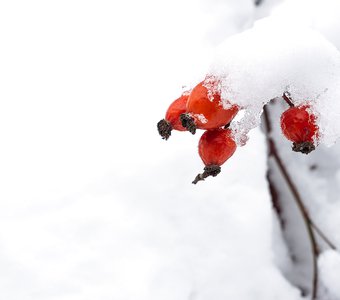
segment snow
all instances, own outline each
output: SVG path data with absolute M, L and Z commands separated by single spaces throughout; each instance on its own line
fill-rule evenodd
M 156 124 L 172 100 L 204 78 L 212 59 L 215 46 L 226 37 L 252 27 L 255 19 L 268 14 L 279 1 L 266 1 L 263 8 L 254 8 L 250 1 L 181 1 L 161 2 L 152 0 L 123 2 L 62 0 L 57 2 L 15 0 L 0 3 L 0 145 L 0 283 L 1 297 L 10 300 L 42 299 L 79 300 L 95 299 L 140 300 L 166 299 L 215 300 L 234 299 L 241 300 L 304 299 L 287 272 L 291 263 L 286 245 L 271 205 L 266 177 L 267 169 L 266 142 L 260 128 L 251 129 L 246 147 L 239 147 L 234 155 L 222 168 L 222 173 L 195 186 L 190 183 L 203 166 L 197 152 L 198 134 L 173 132 L 170 140 L 165 142 L 157 135 Z M 339 173 L 338 146 L 318 148 L 319 154 L 300 158 L 289 151 L 289 143 L 281 139 L 287 163 L 292 172 L 298 166 L 303 173 L 295 174 L 299 184 L 307 188 L 304 197 L 314 218 L 336 244 L 340 245 L 339 226 Z M 333 252 L 326 252 L 320 258 L 322 282 L 336 298 L 339 294 L 336 282 L 338 258 Z M 302 46 L 315 43 L 320 51 L 334 54 L 334 48 L 315 32 L 300 30 L 309 34 Z M 306 171 L 315 159 L 320 167 L 311 174 Z M 275 92 L 273 86 L 260 92 L 268 95 Z M 239 49 L 241 58 L 245 59 L 246 49 Z M 251 30 L 260 31 L 261 21 Z M 329 61 L 321 60 L 321 66 L 330 65 Z M 259 101 L 260 95 L 253 94 L 254 99 Z M 312 62 L 311 70 L 319 62 Z M 256 106 L 253 113 L 260 113 Z M 311 52 L 310 58 L 318 54 Z M 230 39 L 244 39 L 236 36 Z
M 256 22 L 253 28 L 228 38 L 218 49 L 210 69 L 208 73 L 220 79 L 220 88 L 224 102 L 230 102 L 238 105 L 246 110 L 244 119 L 232 126 L 240 145 L 248 132 L 259 125 L 263 105 L 273 99 L 281 96 L 286 91 L 290 92 L 294 105 L 310 104 L 317 117 L 321 133 L 320 141 L 328 145 L 333 145 L 340 135 L 338 120 L 340 113 L 340 92 L 338 88 L 340 80 L 340 52 L 318 32 L 293 22 L 288 23 L 273 17 L 269 17 Z
M 13 204 L 2 210 L 1 226 L 2 253 L 1 270 L 7 281 L 2 281 L 1 291 L 6 299 L 31 299 L 47 299 L 55 297 L 62 299 L 91 299 L 95 297 L 102 299 L 178 299 L 251 299 L 255 295 L 262 299 L 300 299 L 298 290 L 290 285 L 272 263 L 271 234 L 272 211 L 266 190 L 265 169 L 265 142 L 260 130 L 252 131 L 250 146 L 239 150 L 216 180 L 208 180 L 196 188 L 190 184 L 192 178 L 202 167 L 198 157 L 191 155 L 196 147 L 184 135 L 172 136 L 180 143 L 170 148 L 169 152 L 179 153 L 150 168 L 145 162 L 137 174 L 132 172 L 126 177 L 118 175 L 115 169 L 80 192 L 61 199 Z M 248 170 L 247 160 L 253 161 L 253 168 Z M 264 288 L 269 280 L 272 285 L 271 289 Z M 239 177 L 240 172 L 245 173 L 241 181 Z M 163 150 L 170 146 L 163 144 Z M 254 149 L 260 150 L 261 156 Z
M 338 252 L 332 250 L 328 250 L 323 253 L 320 257 L 318 263 L 319 261 L 320 272 L 322 281 L 326 287 L 328 292 L 336 299 L 340 298 L 340 288 L 339 284 L 340 272 L 340 256 Z
M 253 17 L 256 11 L 253 0 L 230 0 L 226 1 L 220 0 L 200 0 L 203 9 L 206 13 L 203 21 L 207 30 L 205 38 L 210 41 L 214 45 L 219 45 L 226 37 L 237 33 L 252 26 L 253 21 Z
M 323 35 L 339 49 L 340 41 L 338 32 L 340 28 L 339 14 L 340 6 L 340 2 L 336 0 L 288 0 L 277 6 L 272 11 L 272 15 L 287 20 L 287 16 L 289 16 L 289 23 L 291 22 L 306 25 L 311 27 L 322 33 Z

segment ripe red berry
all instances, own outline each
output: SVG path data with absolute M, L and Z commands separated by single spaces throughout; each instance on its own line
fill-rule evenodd
M 209 79 L 201 82 L 192 90 L 187 103 L 187 113 L 181 116 L 182 123 L 193 135 L 196 131 L 196 128 L 203 129 L 215 129 L 224 126 L 231 122 L 239 110 L 238 106 L 232 105 L 226 109 L 223 106 L 220 93 L 216 90 L 217 82 L 213 80 Z
M 230 129 L 219 129 L 211 130 L 204 132 L 200 139 L 198 148 L 199 154 L 201 158 L 205 165 L 204 172 L 205 173 L 197 175 L 197 176 L 193 182 L 195 184 L 199 181 L 204 179 L 209 176 L 215 177 L 219 174 L 221 170 L 220 166 L 224 164 L 233 154 L 237 147 Z
M 173 129 L 180 131 L 184 131 L 187 129 L 183 127 L 180 119 L 180 115 L 186 112 L 186 106 L 189 95 L 189 92 L 184 92 L 181 97 L 172 102 L 168 109 L 166 113 L 165 118 L 158 122 L 157 126 L 159 134 L 161 135 L 163 139 L 167 140 L 170 136 Z
M 319 137 L 319 129 L 316 123 L 316 116 L 310 111 L 310 107 L 307 105 L 303 105 L 305 106 L 292 107 L 285 111 L 281 116 L 281 127 L 282 131 L 286 138 L 293 142 L 293 150 L 297 152 L 301 152 L 307 154 L 315 149 L 315 144 Z

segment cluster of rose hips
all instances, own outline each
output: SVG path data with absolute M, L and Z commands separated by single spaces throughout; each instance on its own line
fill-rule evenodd
M 199 141 L 198 150 L 200 156 L 205 166 L 203 173 L 197 175 L 193 183 L 203 180 L 209 176 L 217 176 L 221 170 L 221 166 L 235 153 L 237 146 L 233 133 L 229 128 L 230 123 L 242 108 L 233 104 L 222 102 L 217 80 L 210 76 L 194 87 L 191 91 L 185 92 L 169 106 L 164 119 L 160 120 L 157 125 L 158 131 L 162 138 L 166 140 L 170 137 L 172 130 L 184 131 L 188 131 L 195 135 L 197 129 L 205 130 Z M 316 123 L 316 117 L 312 112 L 308 104 L 295 107 L 291 101 L 288 93 L 284 93 L 283 98 L 291 107 L 281 115 L 281 126 L 282 132 L 287 139 L 293 142 L 292 150 L 307 154 L 314 150 L 319 136 L 318 127 Z

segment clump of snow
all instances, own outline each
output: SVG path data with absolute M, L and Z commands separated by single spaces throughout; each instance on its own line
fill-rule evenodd
M 339 86 L 340 80 L 340 53 L 330 42 L 319 33 L 307 26 L 292 24 L 270 17 L 255 23 L 254 28 L 229 38 L 217 49 L 215 57 L 208 74 L 216 77 L 220 82 L 220 89 L 222 101 L 238 105 L 246 110 L 244 118 L 232 125 L 238 143 L 243 145 L 249 131 L 260 124 L 260 117 L 264 105 L 273 99 L 282 96 L 283 92 L 287 91 L 291 94 L 292 102 L 296 105 L 309 104 L 318 116 L 319 125 L 321 133 L 320 141 L 327 145 L 332 145 L 340 135 L 340 90 Z
M 318 261 L 319 266 L 320 270 L 321 279 L 323 283 L 327 289 L 330 294 L 338 300 L 340 297 L 340 287 L 339 283 L 340 273 L 340 255 L 337 251 L 329 250 L 321 254 Z

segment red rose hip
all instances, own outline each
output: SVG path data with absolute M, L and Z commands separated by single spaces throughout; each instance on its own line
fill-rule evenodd
M 193 134 L 195 133 L 197 128 L 202 129 L 215 129 L 223 126 L 231 122 L 239 110 L 238 106 L 234 105 L 230 105 L 226 110 L 223 105 L 220 94 L 215 87 L 218 85 L 216 81 L 207 80 L 201 82 L 192 90 L 187 103 L 187 112 L 181 116 L 182 124 L 189 131 Z
M 189 95 L 188 91 L 187 93 L 183 93 L 181 97 L 172 102 L 168 109 L 167 110 L 165 117 L 165 119 L 160 120 L 157 124 L 158 131 L 162 138 L 166 140 L 170 137 L 172 129 L 173 130 L 184 131 L 187 129 L 183 127 L 180 119 L 180 115 L 186 112 L 186 106 Z
M 193 183 L 195 184 L 199 181 L 204 180 L 206 177 L 211 176 L 215 177 L 219 174 L 221 170 L 220 166 L 224 164 L 234 153 L 237 147 L 237 146 L 233 138 L 232 133 L 230 129 L 216 129 L 207 131 L 202 135 L 199 142 L 198 151 L 201 158 L 205 165 L 204 172 L 201 174 L 197 175 Z
M 282 132 L 287 139 L 293 142 L 293 151 L 300 152 L 307 154 L 314 150 L 315 150 L 315 144 L 319 137 L 319 129 L 316 123 L 316 116 L 310 111 L 310 107 L 307 105 L 303 105 L 305 106 L 292 107 L 285 111 L 281 116 L 281 126 Z

